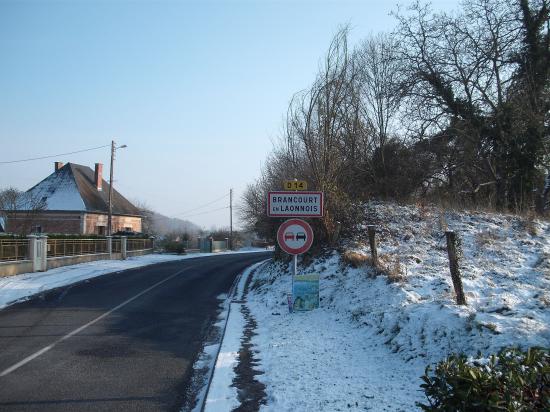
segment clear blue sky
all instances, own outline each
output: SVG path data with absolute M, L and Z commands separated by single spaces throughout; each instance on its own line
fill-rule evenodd
M 340 25 L 348 23 L 352 26 L 351 45 L 372 33 L 391 30 L 395 21 L 389 14 L 398 2 L 369 0 L 313 1 L 94 1 L 0 0 L 0 160 L 6 161 L 67 152 L 107 144 L 113 139 L 129 147 L 119 151 L 115 168 L 115 187 L 131 200 L 141 200 L 160 213 L 173 216 L 222 196 L 233 186 L 237 202 L 247 185 L 259 176 L 261 166 L 281 128 L 283 116 L 291 96 L 311 83 L 332 36 Z M 108 174 L 109 153 L 107 149 L 51 159 L 0 166 L 0 189 L 12 185 L 24 191 L 52 172 L 54 160 L 92 165 L 102 161 Z M 205 227 L 228 225 L 228 210 L 188 218 Z M 456 8 L 457 0 L 431 1 L 439 9 Z M 204 208 L 208 211 L 225 205 L 220 202 Z

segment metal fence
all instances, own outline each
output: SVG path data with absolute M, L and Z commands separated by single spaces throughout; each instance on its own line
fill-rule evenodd
M 228 242 L 227 240 L 224 240 L 220 241 L 212 241 L 212 252 L 217 252 L 224 251 L 228 249 Z
M 119 238 L 113 238 L 112 241 L 112 253 L 121 253 L 121 239 Z
M 47 257 L 55 257 L 72 256 L 92 254 L 108 253 L 107 243 L 107 239 L 47 239 Z
M 13 261 L 24 260 L 28 259 L 28 245 L 29 243 L 27 239 L 0 239 L 0 261 Z
M 96 254 L 109 253 L 107 239 L 61 239 L 47 238 L 47 258 Z M 0 261 L 18 261 L 32 259 L 29 255 L 29 239 L 0 239 Z M 153 248 L 153 239 L 127 239 L 127 251 L 135 251 L 148 250 Z M 121 253 L 121 238 L 112 238 L 112 253 Z
M 151 249 L 153 248 L 153 244 L 152 239 L 129 239 L 131 238 L 127 239 L 127 251 L 135 251 Z

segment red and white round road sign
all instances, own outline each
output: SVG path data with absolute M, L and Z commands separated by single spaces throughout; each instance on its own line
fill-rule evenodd
M 291 255 L 298 255 L 307 252 L 313 243 L 313 231 L 310 225 L 306 222 L 300 219 L 289 219 L 280 226 L 277 233 L 277 240 L 282 250 Z

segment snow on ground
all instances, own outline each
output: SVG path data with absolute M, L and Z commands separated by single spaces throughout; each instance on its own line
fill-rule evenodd
M 401 352 L 407 357 L 424 357 L 431 362 L 438 360 L 452 351 L 477 352 L 494 352 L 506 345 L 537 346 L 550 346 L 550 226 L 549 222 L 530 221 L 516 216 L 481 213 L 442 212 L 437 209 L 374 203 L 369 206 L 369 215 L 372 222 L 378 222 L 382 232 L 380 239 L 380 253 L 387 258 L 398 255 L 405 280 L 401 284 L 389 285 L 386 289 L 395 304 L 383 304 L 387 300 L 370 294 L 373 304 L 364 304 L 358 297 L 353 304 L 356 317 L 370 323 L 387 337 L 393 350 Z M 454 292 L 449 273 L 444 229 L 455 231 L 461 237 L 463 258 L 461 264 L 462 279 L 468 307 L 454 306 Z M 367 253 L 367 248 L 359 246 L 358 250 Z
M 417 382 L 425 365 L 419 361 L 407 363 L 390 351 L 377 331 L 354 321 L 345 296 L 335 296 L 336 291 L 345 286 L 341 283 L 338 255 L 334 255 L 309 269 L 308 273 L 321 273 L 320 291 L 322 308 L 309 312 L 288 313 L 286 294 L 290 291 L 291 279 L 288 265 L 275 264 L 254 278 L 248 300 L 248 304 L 259 326 L 253 342 L 259 352 L 260 369 L 266 373 L 259 378 L 267 387 L 267 404 L 261 411 L 294 411 L 298 410 L 333 411 L 409 411 L 416 401 L 422 398 Z M 357 277 L 355 286 L 359 286 L 362 280 Z
M 226 330 L 222 336 L 223 340 L 220 346 L 204 406 L 204 412 L 224 412 L 229 411 L 239 405 L 237 389 L 231 385 L 235 376 L 234 368 L 237 364 L 245 322 L 244 317 L 241 311 L 244 288 L 248 278 L 255 270 L 265 264 L 269 259 L 248 267 L 241 275 L 236 285 L 219 316 L 215 326 Z M 203 394 L 199 394 L 195 411 L 201 411 L 202 400 Z M 205 348 L 199 359 L 210 359 Z M 198 370 L 202 367 L 202 363 L 194 364 L 194 370 Z M 204 386 L 209 386 L 207 381 Z M 234 298 L 237 302 L 231 302 Z
M 230 411 L 239 405 L 237 398 L 237 389 L 231 385 L 235 374 L 234 369 L 238 361 L 238 354 L 240 349 L 242 333 L 245 323 L 244 318 L 240 310 L 241 304 L 231 304 L 231 310 L 222 345 L 217 358 L 215 367 L 214 376 L 211 383 L 205 405 L 205 412 L 225 412 Z
M 230 253 L 249 253 L 253 250 L 215 253 L 199 253 L 186 255 L 152 254 L 141 256 L 131 257 L 126 260 L 102 260 L 61 267 L 43 272 L 28 273 L 0 278 L 0 309 L 19 301 L 24 300 L 35 294 L 102 275 L 158 263 Z M 264 252 L 264 249 L 257 249 L 258 252 Z
M 346 264 L 337 252 L 329 253 L 305 267 L 299 265 L 299 273 L 320 273 L 321 308 L 315 311 L 289 314 L 286 296 L 291 286 L 289 264 L 273 263 L 256 272 L 247 303 L 258 324 L 258 335 L 252 339 L 260 359 L 260 369 L 266 373 L 259 378 L 267 387 L 268 401 L 261 411 L 290 411 L 301 410 L 334 411 L 342 410 L 405 411 L 416 410 L 415 402 L 425 400 L 419 386 L 425 366 L 438 361 L 453 352 L 489 354 L 507 345 L 534 346 L 550 346 L 550 224 L 543 222 L 532 222 L 512 216 L 483 213 L 442 212 L 434 208 L 371 202 L 367 207 L 367 223 L 379 225 L 380 255 L 384 265 L 402 274 L 402 280 L 391 283 L 385 274 L 376 275 L 368 266 L 353 268 Z M 443 233 L 447 229 L 455 230 L 462 239 L 463 258 L 461 267 L 468 306 L 455 306 Z M 368 255 L 368 248 L 362 241 L 348 242 L 346 249 Z

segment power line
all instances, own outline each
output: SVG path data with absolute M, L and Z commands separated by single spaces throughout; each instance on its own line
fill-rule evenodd
M 173 215 L 176 216 L 185 215 L 189 213 L 210 205 L 219 201 L 229 196 L 229 192 L 221 197 L 197 207 L 190 209 L 180 213 Z
M 102 145 L 104 146 L 100 146 L 81 150 L 65 153 L 53 155 L 44 156 L 40 157 L 24 159 L 8 161 L 0 161 L 0 164 L 8 164 L 24 162 L 44 159 L 58 157 L 68 155 L 85 152 L 99 149 L 108 147 L 111 145 Z
M 206 214 L 222 210 L 227 209 L 229 209 L 229 206 L 224 206 L 226 207 L 223 207 L 207 211 L 189 215 L 182 216 L 181 219 L 188 219 L 186 218 L 197 216 Z

